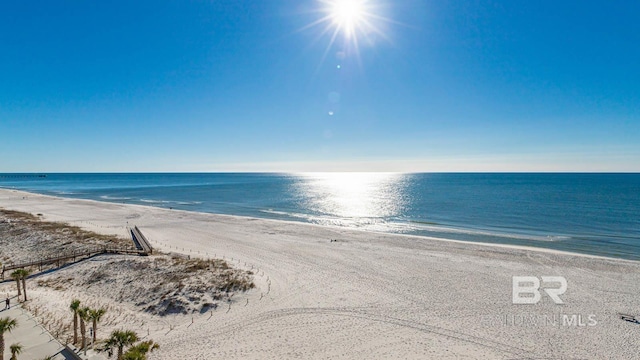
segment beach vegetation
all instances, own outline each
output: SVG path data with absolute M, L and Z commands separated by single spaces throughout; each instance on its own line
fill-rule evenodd
M 7 241 L 25 243 L 29 247 L 38 249 L 40 253 L 54 253 L 59 254 L 67 252 L 82 251 L 93 249 L 97 246 L 102 247 L 129 247 L 133 245 L 130 239 L 126 239 L 113 235 L 98 234 L 67 223 L 46 221 L 31 214 L 12 210 L 0 209 L 0 224 L 4 220 L 11 224 L 0 228 L 0 244 Z M 3 254 L 8 259 L 15 261 L 15 254 Z
M 123 356 L 123 360 L 147 360 L 147 354 L 159 348 L 159 345 L 152 340 L 147 340 L 132 346 L 125 352 Z
M 78 316 L 80 320 L 81 343 L 81 348 L 84 349 L 86 348 L 86 322 L 91 320 L 90 319 L 89 314 L 90 308 L 86 307 L 81 307 L 83 308 L 78 309 Z
M 0 214 L 4 215 L 7 219 L 8 218 L 12 220 L 23 221 L 37 221 L 38 219 L 37 217 L 30 213 L 23 212 L 12 210 L 4 209 L 0 209 Z
M 27 301 L 26 280 L 26 278 L 30 275 L 30 271 L 25 269 L 19 269 L 15 271 L 18 275 L 22 283 L 22 289 L 24 297 L 24 301 Z
M 98 348 L 98 352 L 107 352 L 110 357 L 113 353 L 114 349 L 117 350 L 117 360 L 124 360 L 124 348 L 132 345 L 139 340 L 138 336 L 135 332 L 128 330 L 116 330 L 111 333 L 109 338 L 105 341 L 102 347 Z
M 14 319 L 7 317 L 0 319 L 0 360 L 4 360 L 5 343 L 4 336 L 5 333 L 10 332 L 17 327 L 17 321 Z
M 81 302 L 77 299 L 73 299 L 70 305 L 70 310 L 73 312 L 74 316 L 73 322 L 74 330 L 74 337 L 73 344 L 77 346 L 78 340 L 78 323 L 79 317 L 78 310 L 79 312 Z
M 10 345 L 10 348 L 11 356 L 10 360 L 17 360 L 17 355 L 21 354 L 23 350 L 23 346 L 21 344 L 17 343 Z
M 106 313 L 106 309 L 102 308 L 98 309 L 89 309 L 88 314 L 89 319 L 92 321 L 93 329 L 93 342 L 95 343 L 97 340 L 97 325 L 98 323 L 105 314 Z
M 20 279 L 21 281 L 21 275 L 19 271 L 17 269 L 10 274 L 11 278 L 15 280 L 16 282 L 18 297 L 19 298 L 22 294 L 21 288 L 21 284 Z

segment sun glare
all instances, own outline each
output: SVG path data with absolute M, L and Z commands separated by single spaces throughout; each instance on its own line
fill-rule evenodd
M 339 218 L 343 220 L 361 218 L 361 220 L 389 217 L 400 214 L 405 202 L 402 198 L 402 191 L 406 181 L 406 176 L 401 174 L 387 173 L 347 173 L 314 173 L 300 174 L 301 182 L 296 186 L 307 207 L 321 214 Z
M 354 29 L 357 26 L 363 21 L 366 14 L 365 8 L 362 0 L 337 0 L 332 3 L 331 10 L 331 14 L 333 21 L 344 33 L 348 37 L 353 35 Z
M 314 77 L 318 76 L 322 69 L 334 69 L 335 79 L 343 79 L 354 74 L 365 67 L 361 55 L 371 53 L 371 49 L 383 40 L 387 42 L 392 42 L 387 34 L 391 30 L 388 25 L 396 22 L 384 16 L 390 12 L 388 2 L 393 0 L 316 0 L 315 4 L 304 13 L 313 14 L 313 20 L 297 30 L 298 32 L 315 30 L 315 39 L 310 42 L 313 48 L 317 42 L 326 43 L 324 51 L 321 55 Z M 340 87 L 335 87 L 328 93 L 326 113 L 331 118 L 340 112 Z M 327 60 L 331 62 L 330 67 L 326 67 Z
M 330 39 L 322 61 L 335 45 L 340 47 L 339 53 L 359 57 L 361 45 L 372 46 L 380 39 L 391 41 L 386 33 L 385 24 L 394 22 L 383 16 L 384 11 L 383 0 L 318 0 L 319 7 L 313 11 L 322 15 L 299 30 L 320 27 L 321 31 L 317 35 L 316 41 L 324 38 L 328 35 Z

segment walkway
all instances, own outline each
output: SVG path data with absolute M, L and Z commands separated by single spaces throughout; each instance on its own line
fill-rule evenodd
M 129 229 L 133 241 L 136 247 L 141 253 L 143 255 L 148 255 L 153 253 L 153 248 L 137 226 L 133 226 L 135 227 Z
M 43 359 L 48 356 L 53 356 L 52 359 L 57 360 L 77 360 L 79 357 L 74 357 L 71 353 L 34 319 L 31 314 L 21 308 L 21 306 L 16 304 L 17 298 L 12 298 L 12 305 L 10 309 L 0 311 L 0 318 L 9 317 L 17 320 L 18 325 L 12 332 L 4 334 L 5 344 L 4 358 L 8 360 L 11 356 L 10 347 L 12 344 L 19 343 L 23 346 L 23 351 L 18 357 L 22 359 L 29 359 L 38 360 Z M 1 308 L 4 308 L 4 302 Z

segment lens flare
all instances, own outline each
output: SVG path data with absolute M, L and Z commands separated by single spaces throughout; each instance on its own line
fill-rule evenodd
M 383 39 L 390 42 L 385 25 L 394 22 L 382 15 L 385 8 L 382 4 L 382 0 L 318 0 L 318 7 L 312 12 L 321 14 L 316 20 L 299 29 L 299 31 L 315 28 L 321 28 L 314 42 L 329 38 L 329 42 L 322 58 L 323 63 L 328 54 L 335 50 L 344 59 L 353 56 L 360 62 L 360 44 L 375 44 L 377 39 Z

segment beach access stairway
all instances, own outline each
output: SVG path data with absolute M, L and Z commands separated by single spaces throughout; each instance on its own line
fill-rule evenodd
M 135 227 L 129 229 L 133 241 L 135 245 L 138 250 L 144 252 L 143 256 L 144 255 L 148 255 L 153 253 L 153 249 L 149 242 L 137 226 L 133 226 Z

